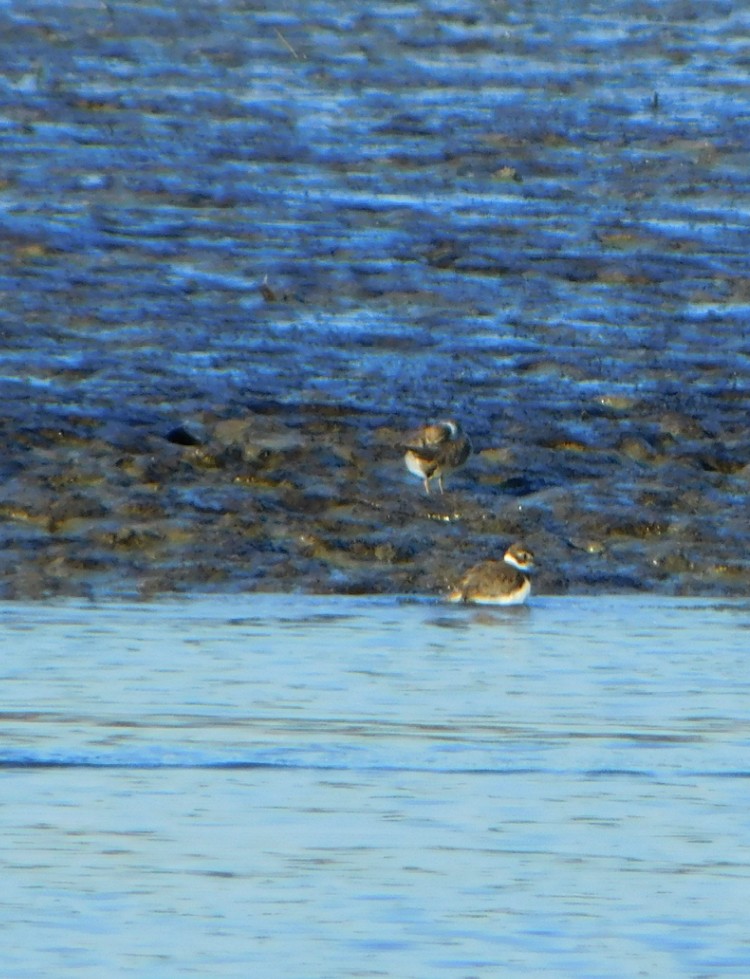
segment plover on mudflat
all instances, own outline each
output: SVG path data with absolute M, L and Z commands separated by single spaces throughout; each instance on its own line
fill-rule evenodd
M 483 561 L 467 571 L 457 586 L 448 596 L 450 601 L 456 602 L 460 601 L 481 604 L 500 604 L 507 605 L 523 603 L 529 595 L 531 588 L 530 577 L 525 573 L 534 568 L 534 558 L 532 552 L 518 542 L 508 548 L 502 561 L 494 560 Z
M 409 471 L 423 480 L 425 491 L 429 494 L 429 482 L 436 478 L 441 492 L 443 492 L 443 478 L 449 474 L 464 466 L 472 452 L 471 440 L 463 432 L 459 423 L 453 420 L 442 420 L 421 427 L 410 435 L 405 447 L 406 451 L 404 461 Z

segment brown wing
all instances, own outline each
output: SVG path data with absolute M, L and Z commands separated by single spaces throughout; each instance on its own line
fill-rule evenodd
M 451 469 L 457 469 L 464 465 L 471 453 L 471 444 L 468 438 L 463 438 L 456 442 L 449 440 L 441 443 L 421 444 L 406 444 L 403 449 L 410 452 L 423 461 L 433 463 L 437 466 L 442 467 L 446 466 Z
M 442 447 L 442 464 L 446 465 L 452 469 L 457 469 L 463 466 L 466 462 L 471 454 L 472 448 L 470 440 L 466 437 L 457 441 L 448 443 Z
M 444 450 L 442 446 L 426 445 L 422 445 L 406 444 L 403 448 L 425 462 L 431 463 L 432 462 L 439 464 Z
M 459 587 L 463 600 L 470 601 L 479 596 L 489 597 L 496 596 L 502 596 L 523 586 L 526 579 L 520 572 L 502 561 L 489 560 L 480 563 L 470 569 L 464 576 Z

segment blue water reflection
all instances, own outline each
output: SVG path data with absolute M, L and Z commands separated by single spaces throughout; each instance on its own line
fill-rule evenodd
M 747 975 L 750 965 L 745 908 L 750 893 L 747 638 L 750 608 L 744 603 L 638 598 L 539 598 L 524 614 L 490 614 L 413 601 L 256 595 L 157 604 L 5 606 L 0 611 L 3 658 L 0 832 L 5 867 L 0 909 L 6 951 L 4 976 L 154 974 L 329 976 L 533 975 L 628 976 Z

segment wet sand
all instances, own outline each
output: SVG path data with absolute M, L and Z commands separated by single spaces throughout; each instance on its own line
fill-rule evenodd
M 463 568 L 522 537 L 539 556 L 538 592 L 656 591 L 675 595 L 747 593 L 750 363 L 747 260 L 748 147 L 743 118 L 747 17 L 720 4 L 568 5 L 563 12 L 532 4 L 376 4 L 363 11 L 329 0 L 281 10 L 230 3 L 175 10 L 171 4 L 37 3 L 0 12 L 3 64 L 0 240 L 2 297 L 0 597 L 143 595 L 198 589 L 442 594 Z M 470 465 L 429 498 L 402 464 L 400 444 L 413 425 L 445 416 L 460 418 L 476 446 Z

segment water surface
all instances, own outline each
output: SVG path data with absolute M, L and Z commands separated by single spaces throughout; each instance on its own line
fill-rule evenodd
M 538 597 L 528 609 L 488 611 L 390 599 L 259 595 L 151 604 L 7 604 L 0 611 L 3 650 L 0 830 L 4 977 L 133 975 L 394 977 L 533 975 L 603 977 L 747 975 L 750 970 L 748 915 L 750 864 L 747 644 L 750 608 L 746 602 L 624 597 Z

